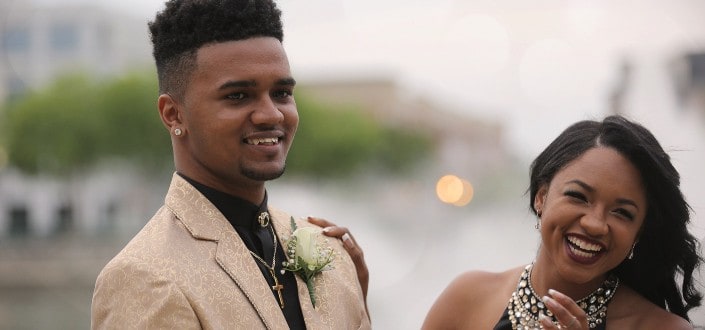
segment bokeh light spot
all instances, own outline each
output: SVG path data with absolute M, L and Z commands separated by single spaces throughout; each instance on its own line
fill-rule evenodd
M 438 197 L 442 202 L 458 206 L 465 206 L 471 201 L 474 195 L 474 190 L 472 186 L 469 182 L 454 175 L 445 175 L 439 179 L 436 185 L 436 192 Z

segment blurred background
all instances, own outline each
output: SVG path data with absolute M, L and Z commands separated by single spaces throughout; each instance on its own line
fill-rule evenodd
M 617 113 L 633 118 L 651 129 L 670 154 L 682 177 L 682 188 L 694 211 L 691 230 L 702 242 L 705 238 L 705 64 L 705 2 L 698 0 L 648 1 L 534 1 L 362 0 L 280 0 L 285 29 L 284 45 L 298 83 L 296 94 L 301 122 L 284 177 L 268 184 L 271 203 L 298 216 L 317 215 L 349 227 L 365 251 L 371 274 L 369 306 L 376 329 L 418 329 L 433 301 L 454 277 L 470 269 L 502 270 L 532 261 L 538 242 L 526 195 L 529 162 L 570 123 Z M 0 0 L 0 303 L 0 329 L 88 329 L 92 290 L 97 273 L 149 219 L 162 202 L 173 169 L 168 134 L 161 124 L 156 109 L 157 87 L 146 24 L 163 6 L 162 0 Z M 705 326 L 705 308 L 690 312 L 695 325 Z

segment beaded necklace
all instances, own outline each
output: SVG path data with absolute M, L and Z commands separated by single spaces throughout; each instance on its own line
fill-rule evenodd
M 552 312 L 547 308 L 531 286 L 531 274 L 532 264 L 528 264 L 525 268 L 521 275 L 516 291 L 512 293 L 508 306 L 509 319 L 512 324 L 512 329 L 538 329 L 543 328 L 538 320 L 541 313 L 551 318 L 555 324 L 558 324 Z M 598 289 L 580 300 L 576 301 L 577 305 L 583 309 L 587 315 L 589 327 L 592 329 L 605 322 L 607 305 L 614 295 L 619 284 L 619 279 L 611 273 Z

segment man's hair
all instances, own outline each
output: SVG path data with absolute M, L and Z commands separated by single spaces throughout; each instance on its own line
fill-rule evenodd
M 282 42 L 283 34 L 281 12 L 272 0 L 172 0 L 167 2 L 164 10 L 157 14 L 154 20 L 148 24 L 153 45 L 153 52 L 157 69 L 160 93 L 169 93 L 175 97 L 180 98 L 185 90 L 189 77 L 195 68 L 197 50 L 207 44 L 248 39 L 255 37 L 273 37 Z

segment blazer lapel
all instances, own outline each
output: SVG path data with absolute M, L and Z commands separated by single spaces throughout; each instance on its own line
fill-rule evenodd
M 216 250 L 216 260 L 221 267 L 237 284 L 250 301 L 262 320 L 269 329 L 283 329 L 289 327 L 267 281 L 263 278 L 262 274 L 251 255 L 239 236 L 233 229 L 222 234 Z
M 220 266 L 232 279 L 249 300 L 268 329 L 286 329 L 288 325 L 267 281 L 263 278 L 262 274 L 255 261 L 237 233 L 213 204 L 185 180 L 175 173 L 166 198 L 166 206 L 172 210 L 195 239 L 204 240 L 210 240 L 216 242 L 215 260 Z

